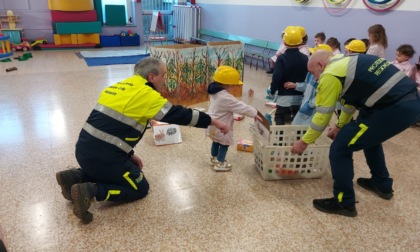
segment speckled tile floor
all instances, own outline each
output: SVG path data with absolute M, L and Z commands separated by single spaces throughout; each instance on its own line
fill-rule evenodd
M 181 127 L 183 143 L 158 147 L 154 145 L 150 129 L 136 148 L 145 165 L 144 171 L 151 186 L 150 194 L 145 198 L 130 204 L 94 203 L 91 208 L 95 218 L 91 224 L 85 226 L 72 214 L 72 204 L 64 199 L 55 180 L 55 172 L 65 169 L 69 165 L 77 165 L 74 155 L 74 146 L 80 130 L 103 88 L 132 74 L 133 65 L 121 65 L 89 67 L 71 51 L 34 51 L 32 60 L 0 64 L 0 229 L 9 251 L 260 251 L 419 251 L 420 230 L 419 165 L 420 128 L 410 128 L 384 144 L 389 169 L 394 181 L 395 197 L 389 201 L 383 200 L 356 185 L 358 215 L 355 219 L 320 213 L 312 207 L 312 199 L 332 196 L 332 179 L 329 171 L 320 179 L 264 181 L 254 166 L 253 154 L 237 151 L 234 145 L 230 148 L 227 158 L 233 165 L 232 172 L 218 173 L 213 171 L 209 164 L 210 141 L 206 139 L 202 129 Z M 243 100 L 265 113 L 271 109 L 264 106 L 265 89 L 269 84 L 271 76 L 246 64 Z M 249 129 L 252 120 L 247 118 L 235 124 L 235 138 L 253 139 Z M 370 175 L 362 153 L 355 153 L 355 177 Z M 246 94 L 249 88 L 256 90 L 253 99 Z M 17 71 L 6 73 L 5 69 L 16 65 Z M 207 102 L 195 106 L 208 108 Z

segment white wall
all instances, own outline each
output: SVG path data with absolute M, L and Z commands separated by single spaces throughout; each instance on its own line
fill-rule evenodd
M 289 6 L 312 7 L 324 7 L 323 1 L 327 2 L 327 0 L 310 0 L 308 4 L 300 4 L 292 0 L 196 0 L 196 4 L 209 4 L 232 5 L 241 5 L 264 6 Z M 420 11 L 420 0 L 401 0 L 400 3 L 392 10 Z M 361 9 L 367 9 L 366 5 L 364 4 L 362 0 L 352 0 L 348 7 L 348 8 Z

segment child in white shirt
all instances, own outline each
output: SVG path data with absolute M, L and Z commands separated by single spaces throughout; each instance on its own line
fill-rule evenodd
M 324 44 L 326 39 L 326 36 L 324 32 L 318 32 L 314 37 L 314 47 L 318 46 L 320 44 Z
M 368 28 L 368 33 L 370 45 L 368 50 L 366 54 L 374 55 L 379 57 L 384 58 L 386 57 L 385 53 L 385 49 L 386 49 L 388 45 L 386 31 L 385 33 L 385 29 L 382 25 L 378 24 L 376 24 Z
M 341 45 L 337 38 L 333 37 L 330 37 L 326 42 L 326 44 L 330 46 L 331 47 L 333 51 L 333 55 L 340 54 L 341 52 Z
M 229 128 L 229 132 L 225 134 L 215 127 L 211 125 L 206 129 L 206 136 L 210 137 L 212 141 L 211 152 L 211 164 L 216 171 L 227 171 L 231 170 L 231 164 L 226 161 L 225 159 L 229 146 L 234 144 L 233 129 L 234 118 L 232 114 L 236 113 L 254 118 L 256 120 L 263 121 L 258 115 L 256 109 L 239 100 L 229 93 L 232 85 L 242 85 L 239 72 L 236 69 L 229 66 L 221 66 L 216 69 L 213 78 L 213 82 L 208 87 L 208 92 L 210 96 L 209 109 L 209 114 L 212 118 L 217 119 L 226 124 Z
M 402 71 L 408 76 L 411 77 L 412 75 L 413 70 L 413 66 L 409 61 L 409 59 L 411 59 L 415 53 L 415 52 L 412 46 L 408 44 L 402 44 L 404 45 L 400 45 L 396 51 L 396 57 L 394 61 L 392 61 L 392 64 Z

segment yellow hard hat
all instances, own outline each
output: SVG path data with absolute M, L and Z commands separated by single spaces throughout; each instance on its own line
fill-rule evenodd
M 282 32 L 282 37 L 283 37 L 286 31 L 291 28 L 295 26 L 287 26 Z
M 366 52 L 366 47 L 365 43 L 361 40 L 352 40 L 349 44 L 345 46 L 346 49 L 351 51 L 359 53 L 363 53 Z
M 214 74 L 213 79 L 215 82 L 221 83 L 219 84 L 234 85 L 243 84 L 243 83 L 240 79 L 240 75 L 239 71 L 232 67 L 228 66 L 221 66 L 216 69 L 216 70 Z
M 312 54 L 318 50 L 326 50 L 330 52 L 333 52 L 332 48 L 329 45 L 325 44 L 318 44 L 317 46 L 313 48 L 309 48 L 310 53 Z
M 292 29 L 296 26 L 287 26 L 283 31 L 284 34 L 287 30 L 292 28 Z
M 296 26 L 297 29 L 301 32 L 302 38 L 306 36 L 307 35 L 306 32 L 305 28 L 301 26 Z
M 302 39 L 302 34 L 300 30 L 297 27 L 293 26 L 291 27 L 287 27 L 284 32 L 283 40 L 286 45 L 293 46 L 297 46 L 301 44 L 302 44 L 303 40 Z

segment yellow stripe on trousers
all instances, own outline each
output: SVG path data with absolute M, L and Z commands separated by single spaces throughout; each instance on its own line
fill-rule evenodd
M 129 178 L 130 172 L 126 172 L 123 176 L 128 182 L 135 190 L 139 190 L 138 189 L 136 185 L 130 177 Z
M 106 201 L 107 201 L 111 195 L 119 195 L 121 191 L 119 190 L 110 190 L 109 189 L 108 194 L 105 200 Z
M 343 202 L 342 201 L 342 200 L 344 193 L 342 192 L 340 192 L 337 197 L 339 203 Z
M 359 125 L 360 129 L 357 133 L 352 139 L 349 144 L 349 146 L 354 144 L 367 130 L 368 128 L 369 127 L 362 123 L 360 124 Z

